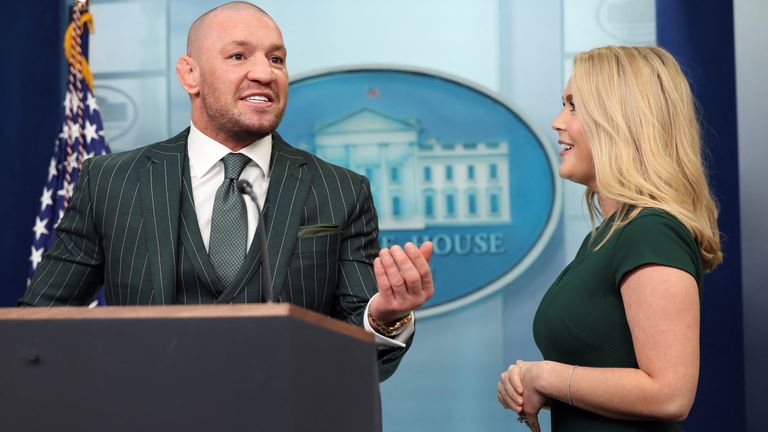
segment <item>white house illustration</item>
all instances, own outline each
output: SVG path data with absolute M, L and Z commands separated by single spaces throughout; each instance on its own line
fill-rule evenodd
M 509 196 L 508 143 L 504 141 L 441 143 L 434 139 L 419 142 L 421 127 L 419 121 L 399 119 L 368 108 L 362 109 L 328 124 L 317 126 L 314 131 L 315 153 L 329 162 L 346 167 L 369 178 L 382 230 L 397 230 L 420 229 L 439 226 L 501 224 L 511 222 Z

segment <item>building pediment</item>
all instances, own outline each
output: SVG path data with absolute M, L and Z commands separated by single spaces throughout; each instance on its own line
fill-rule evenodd
M 326 135 L 356 133 L 389 132 L 417 132 L 421 128 L 417 120 L 409 121 L 395 118 L 369 108 L 363 108 L 329 124 L 321 125 L 315 128 L 315 136 Z

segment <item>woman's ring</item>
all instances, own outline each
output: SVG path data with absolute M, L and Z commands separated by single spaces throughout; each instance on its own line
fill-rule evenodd
M 520 423 L 527 423 L 528 419 L 527 418 L 524 414 L 518 416 L 517 421 Z

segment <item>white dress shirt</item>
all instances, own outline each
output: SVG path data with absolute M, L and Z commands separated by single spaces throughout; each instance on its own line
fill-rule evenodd
M 213 206 L 216 193 L 224 179 L 224 165 L 221 159 L 232 151 L 230 149 L 207 136 L 200 131 L 192 123 L 188 139 L 188 156 L 195 210 L 204 245 L 208 249 L 210 236 Z M 241 173 L 240 178 L 247 180 L 251 183 L 259 201 L 259 206 L 263 209 L 269 182 L 269 164 L 272 147 L 272 138 L 270 134 L 263 138 L 252 143 L 238 152 L 247 155 L 251 160 Z M 245 201 L 248 220 L 247 247 L 249 250 L 259 220 L 256 207 L 252 201 L 246 196 Z

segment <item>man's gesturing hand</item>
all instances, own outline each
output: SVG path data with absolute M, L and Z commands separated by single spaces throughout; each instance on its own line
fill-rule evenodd
M 414 309 L 425 303 L 434 293 L 434 287 L 429 262 L 432 255 L 433 247 L 432 242 L 425 242 L 419 247 L 409 242 L 403 248 L 397 245 L 380 250 L 379 257 L 374 260 L 374 273 L 376 278 L 379 294 L 374 298 L 369 306 L 369 311 L 372 316 L 381 323 L 389 323 L 397 320 L 407 315 Z

